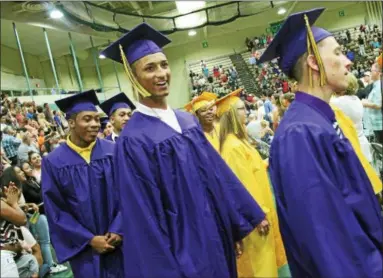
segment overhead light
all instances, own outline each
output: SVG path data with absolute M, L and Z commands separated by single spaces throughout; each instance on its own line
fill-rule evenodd
M 194 36 L 198 33 L 194 30 L 190 30 L 188 33 L 189 36 Z
M 278 13 L 277 11 L 278 15 L 282 15 L 286 13 L 286 9 L 284 8 L 279 8 Z
M 180 14 L 183 14 L 191 12 L 205 7 L 206 4 L 205 1 L 176 1 L 176 7 Z
M 59 10 L 55 9 L 50 12 L 50 17 L 53 19 L 59 19 L 63 17 L 64 16 L 62 12 Z
M 101 54 L 99 56 L 100 59 L 105 59 L 107 57 L 105 55 Z

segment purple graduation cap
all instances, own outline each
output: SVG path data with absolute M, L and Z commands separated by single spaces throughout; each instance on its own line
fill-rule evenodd
M 306 14 L 310 26 L 312 26 L 325 9 L 323 8 L 318 8 L 312 10 L 296 13 L 289 16 L 284 23 L 269 46 L 260 58 L 259 63 L 267 62 L 275 58 L 279 57 L 279 66 L 284 73 L 289 77 L 292 77 L 292 69 L 301 55 L 308 51 L 307 42 L 308 31 L 304 17 Z M 316 43 L 328 37 L 333 36 L 331 33 L 321 28 L 313 26 L 311 28 L 314 39 Z
M 159 32 L 154 29 L 146 23 L 141 23 L 143 24 L 138 25 L 130 31 L 114 42 L 101 52 L 101 54 L 108 58 L 120 63 L 123 63 L 120 52 L 119 44 L 123 47 L 124 52 L 128 62 L 130 65 L 141 58 L 154 53 L 162 52 L 162 47 L 166 45 L 171 42 L 167 37 L 163 35 Z
M 100 104 L 100 108 L 110 117 L 117 109 L 124 108 L 128 108 L 132 110 L 132 111 L 136 108 L 132 101 L 131 101 L 123 92 L 116 95 Z
M 55 101 L 56 104 L 61 111 L 66 114 L 66 119 L 69 119 L 71 115 L 85 111 L 92 111 L 96 112 L 98 111 L 96 107 L 99 103 L 96 93 L 92 88 L 92 90 L 86 91 L 72 95 L 72 96 L 59 100 Z

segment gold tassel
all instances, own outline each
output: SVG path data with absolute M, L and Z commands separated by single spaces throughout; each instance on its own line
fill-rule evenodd
M 127 74 L 128 78 L 131 83 L 133 87 L 134 91 L 138 92 L 142 97 L 147 98 L 145 97 L 150 97 L 151 95 L 137 80 L 133 74 L 132 70 L 130 67 L 122 47 L 123 46 L 119 45 L 121 57 L 122 59 L 125 72 Z
M 234 107 L 232 106 L 230 109 L 230 116 L 232 120 L 234 132 L 235 135 L 238 135 L 238 127 L 236 119 L 236 111 Z
M 327 84 L 326 79 L 325 71 L 322 59 L 321 59 L 317 45 L 315 41 L 314 35 L 313 35 L 307 15 L 305 13 L 304 18 L 305 22 L 307 31 L 307 43 L 308 53 L 310 56 L 311 52 L 311 48 L 315 58 L 316 58 L 319 69 L 320 79 L 320 86 L 323 86 Z M 312 88 L 312 73 L 311 68 L 309 72 L 310 80 L 310 85 Z

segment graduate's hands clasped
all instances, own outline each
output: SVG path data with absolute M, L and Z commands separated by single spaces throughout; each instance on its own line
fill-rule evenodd
M 108 243 L 107 238 L 105 235 L 103 236 L 94 236 L 91 241 L 90 244 L 90 245 L 94 250 L 100 254 L 102 254 L 114 251 L 115 249 L 116 248 L 112 245 Z
M 122 237 L 120 235 L 113 233 L 108 232 L 105 236 L 106 236 L 107 242 L 107 243 L 112 245 L 116 247 L 120 245 L 122 241 Z

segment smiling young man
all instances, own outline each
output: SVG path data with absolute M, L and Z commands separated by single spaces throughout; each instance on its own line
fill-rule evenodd
M 57 105 L 62 112 L 66 113 L 70 129 L 66 143 L 61 145 L 43 159 L 42 168 L 42 185 L 44 204 L 48 219 L 52 241 L 56 251 L 59 262 L 70 261 L 75 277 L 123 277 L 123 260 L 122 251 L 119 247 L 122 239 L 121 224 L 121 217 L 119 209 L 118 195 L 113 177 L 113 154 L 115 143 L 97 138 L 100 127 L 99 114 L 96 107 L 99 103 L 95 91 L 91 90 L 56 101 Z
M 348 139 L 344 135 L 329 104 L 333 92 L 341 92 L 347 90 L 351 63 L 342 52 L 340 46 L 330 32 L 317 27 L 311 27 L 324 9 L 322 8 L 295 14 L 289 16 L 272 42 L 260 59 L 262 63 L 279 57 L 279 64 L 283 72 L 289 77 L 297 80 L 298 86 L 294 102 L 290 105 L 277 130 L 271 146 L 270 157 L 270 175 L 274 188 L 282 235 L 291 272 L 293 277 L 382 277 L 382 249 L 383 239 L 382 220 L 378 203 L 374 195 L 371 183 Z
M 121 132 L 125 125 L 132 115 L 132 111 L 136 108 L 130 99 L 123 93 L 120 93 L 100 104 L 100 108 L 109 116 L 110 122 L 113 126 L 113 132 L 109 135 L 104 138 L 114 142 L 119 138 Z
M 207 140 L 195 117 L 187 113 L 173 110 L 167 104 L 166 97 L 170 94 L 169 86 L 171 74 L 167 59 L 161 48 L 171 41 L 148 25 L 144 23 L 136 27 L 102 52 L 107 57 L 119 62 L 123 62 L 129 80 L 138 96 L 137 109 L 123 130 L 116 145 L 115 170 L 116 183 L 119 187 L 124 225 L 124 250 L 132 256 L 125 256 L 125 277 L 139 277 L 143 278 L 162 277 L 172 278 L 187 277 L 202 277 L 217 278 L 237 276 L 236 266 L 235 243 L 243 238 L 257 226 L 265 225 L 265 214 Z

